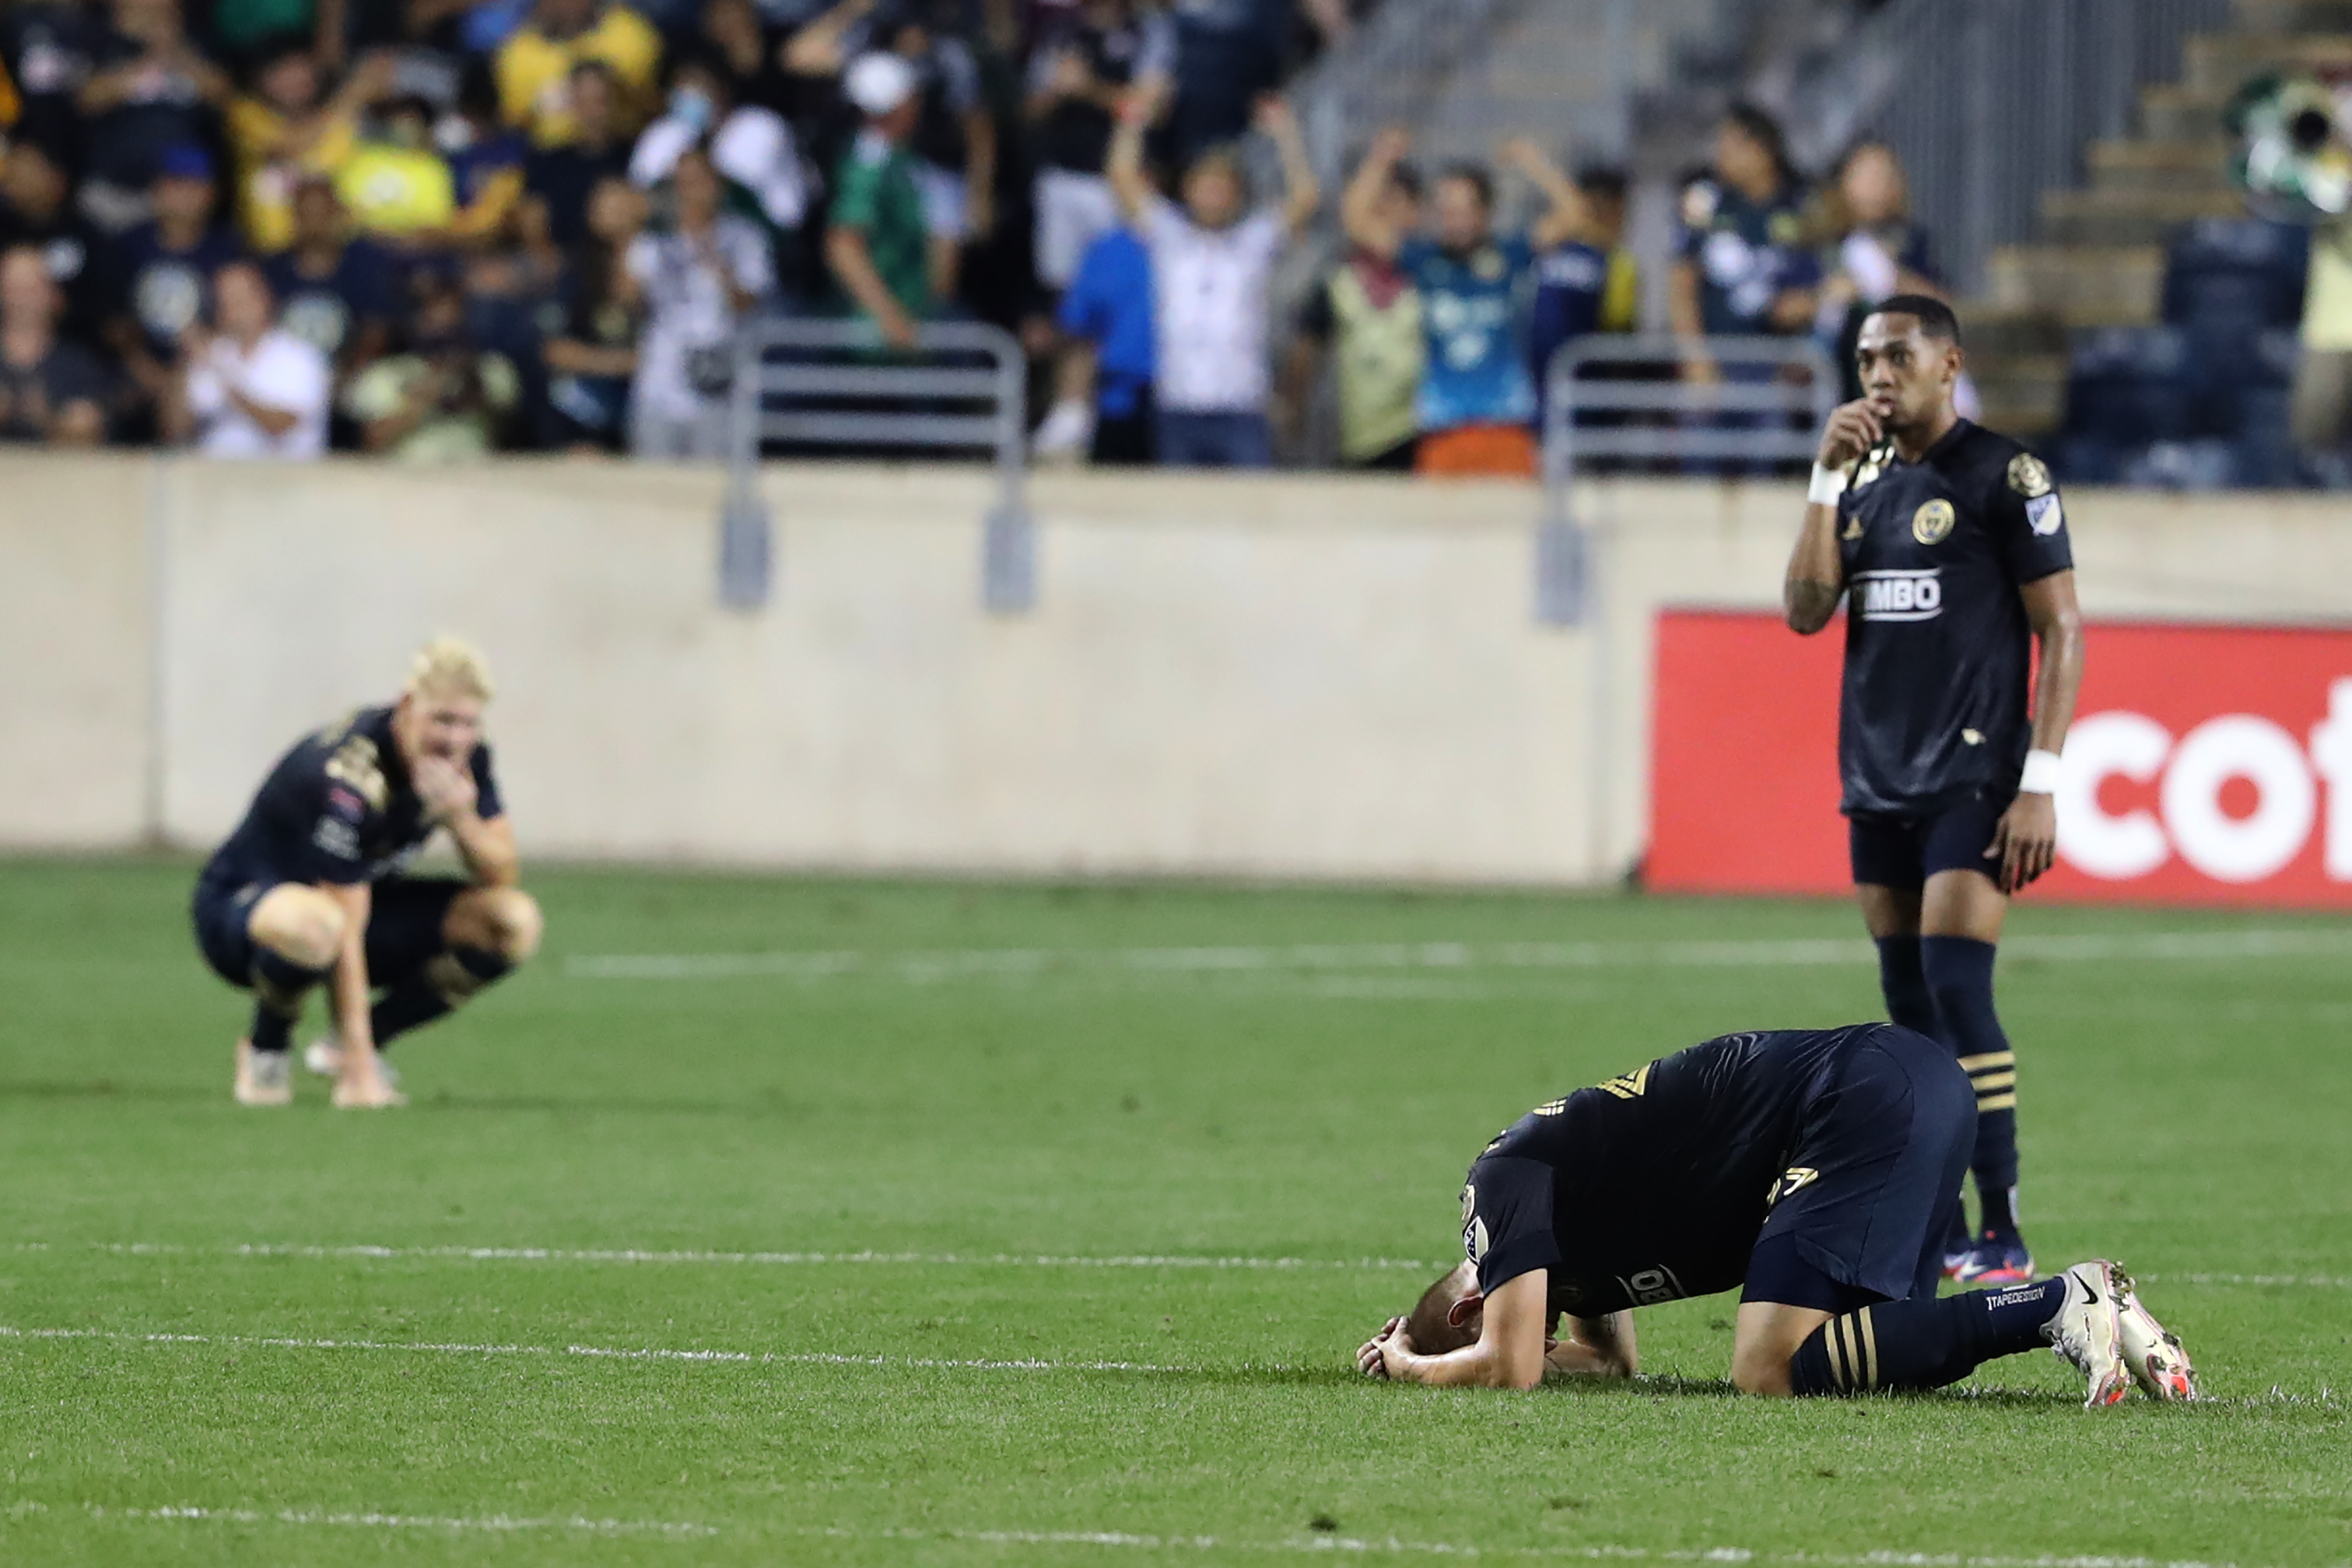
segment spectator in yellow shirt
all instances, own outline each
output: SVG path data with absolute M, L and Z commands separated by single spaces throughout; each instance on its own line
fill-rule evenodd
M 583 60 L 599 60 L 610 68 L 618 91 L 619 121 L 631 135 L 643 124 L 652 100 L 661 56 L 660 36 L 638 13 L 612 0 L 538 0 L 530 21 L 498 48 L 494 67 L 502 114 L 509 124 L 528 129 L 533 144 L 543 149 L 565 145 L 578 132 L 570 100 L 572 68 Z
M 445 237 L 457 211 L 454 181 L 448 164 L 433 146 L 431 106 L 422 98 L 402 97 L 383 105 L 371 128 L 334 173 L 335 192 L 362 231 L 391 242 L 436 243 Z
M 236 169 L 235 202 L 237 220 L 250 248 L 257 253 L 276 253 L 293 242 L 293 193 L 305 176 L 333 174 L 353 151 L 361 115 L 389 89 L 392 79 L 392 58 L 378 54 L 361 62 L 331 97 L 326 97 L 320 63 L 306 45 L 284 50 L 263 63 L 255 73 L 251 91 L 239 94 L 227 106 L 226 124 Z

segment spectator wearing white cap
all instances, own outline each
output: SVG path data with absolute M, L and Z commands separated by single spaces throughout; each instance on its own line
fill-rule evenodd
M 1297 126 L 1286 104 L 1273 96 L 1258 100 L 1254 123 L 1273 140 L 1281 157 L 1287 193 L 1282 207 L 1246 211 L 1243 171 L 1232 149 L 1216 148 L 1194 160 L 1183 174 L 1181 208 L 1159 195 L 1143 171 L 1143 132 L 1154 105 L 1140 92 L 1124 105 L 1107 171 L 1123 210 L 1142 234 L 1150 258 L 1155 305 L 1157 452 L 1160 462 L 1181 466 L 1261 468 L 1272 463 L 1267 298 L 1274 264 L 1287 240 L 1311 222 L 1320 196 Z
M 875 51 L 856 58 L 844 74 L 844 91 L 864 118 L 862 129 L 836 171 L 825 246 L 826 263 L 847 302 L 857 314 L 875 322 L 887 343 L 904 350 L 915 345 L 918 324 L 931 310 L 929 232 L 917 161 L 906 146 L 920 111 L 916 71 L 896 53 Z

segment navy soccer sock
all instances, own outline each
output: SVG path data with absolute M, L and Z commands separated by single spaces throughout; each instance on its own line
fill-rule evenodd
M 1931 1389 L 1955 1383 L 1986 1361 L 2028 1351 L 2044 1343 L 2042 1331 L 2064 1303 L 2063 1278 L 2053 1278 L 2025 1286 L 1879 1303 L 1831 1320 L 1802 1343 L 1790 1362 L 1791 1388 L 1796 1394 L 1860 1394 L 1875 1390 Z
M 1978 1125 L 1972 1164 L 1986 1232 L 2005 1238 L 2015 1236 L 2013 1197 L 2019 1173 L 2016 1136 L 2016 1079 L 2014 1054 L 1998 1019 L 1993 998 L 1994 944 L 1962 937 L 1931 935 L 1921 939 L 1922 966 L 1937 1011 L 1940 1035 L 1969 1076 L 1977 1094 Z
M 1876 938 L 1883 993 L 1890 1021 L 1933 1038 L 1940 1038 L 1934 999 L 1928 989 L 1923 965 L 1920 938 L 1913 935 Z
M 484 949 L 460 945 L 438 955 L 414 973 L 396 981 L 371 1010 L 371 1029 L 379 1050 L 402 1034 L 443 1016 L 486 986 L 511 971 L 512 965 L 501 956 Z
M 309 991 L 326 978 L 330 971 L 304 969 L 268 949 L 259 951 L 253 965 L 252 987 L 257 1004 L 249 1037 L 255 1050 L 282 1052 L 289 1048 L 292 1027 L 299 1019 Z

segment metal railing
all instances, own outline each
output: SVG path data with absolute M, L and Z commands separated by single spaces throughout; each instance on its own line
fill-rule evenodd
M 1025 362 L 1018 342 L 1003 330 L 982 323 L 924 323 L 910 355 L 887 352 L 871 323 L 837 319 L 775 318 L 751 323 L 734 339 L 728 416 L 729 480 L 720 521 L 719 598 L 731 608 L 756 609 L 768 602 L 773 577 L 773 529 L 759 485 L 760 460 L 767 452 L 885 457 L 985 451 L 993 455 L 997 498 L 982 521 L 982 600 L 992 614 L 1025 613 L 1035 602 L 1035 540 L 1026 496 Z
M 1822 423 L 1835 405 L 1840 379 L 1827 354 L 1809 337 L 1723 336 L 1691 342 L 1669 333 L 1592 334 L 1565 344 L 1547 368 L 1547 415 L 1542 444 L 1547 490 L 1565 508 L 1565 489 L 1580 462 L 1594 460 L 1672 466 L 1685 471 L 1713 471 L 1809 460 Z M 1700 359 L 1717 365 L 1719 379 L 1701 382 L 1681 374 L 1683 365 Z M 1615 367 L 1621 374 L 1592 374 L 1600 367 Z
M 1542 451 L 1543 499 L 1534 537 L 1534 613 L 1539 625 L 1583 633 L 1588 686 L 1587 795 L 1593 865 L 1604 865 L 1612 838 L 1612 778 L 1606 763 L 1614 731 L 1605 580 L 1610 529 L 1606 516 L 1588 521 L 1572 508 L 1572 485 L 1587 464 L 1609 463 L 1622 470 L 1726 473 L 1809 462 L 1839 393 L 1839 377 L 1828 356 L 1811 339 L 1738 336 L 1687 341 L 1664 333 L 1587 336 L 1563 346 L 1548 363 Z M 1712 383 L 1684 379 L 1682 367 L 1695 358 L 1711 361 L 1722 374 Z

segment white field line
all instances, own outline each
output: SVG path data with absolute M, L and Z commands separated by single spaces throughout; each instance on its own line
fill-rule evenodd
M 777 1352 L 705 1348 L 619 1347 L 416 1342 L 131 1331 L 71 1328 L 25 1328 L 0 1324 L 0 1342 L 69 1342 L 338 1352 L 394 1352 L 478 1359 L 513 1357 L 753 1366 L 813 1366 L 891 1370 L 933 1370 L 956 1372 L 1200 1375 L 1220 1369 L 1118 1360 L 1058 1361 L 1038 1358 L 946 1358 L 837 1352 Z M 2206 1398 L 2204 1405 L 2248 1408 L 2342 1408 L 2332 1386 L 2306 1394 L 2274 1385 L 2263 1394 Z M 1303 1369 L 1287 1364 L 1269 1363 L 1225 1368 L 1225 1372 L 1293 1373 Z M 1957 1397 L 1978 1396 L 2000 1390 L 1962 1389 Z
M 1019 1546 L 1064 1545 L 1168 1551 L 1370 1554 L 1564 1561 L 1705 1563 L 1813 1564 L 1824 1568 L 2237 1568 L 2233 1563 L 2120 1555 L 2049 1554 L 2033 1556 L 1914 1552 L 1887 1549 L 1860 1552 L 1758 1550 L 1738 1547 L 1674 1549 L 1608 1544 L 1514 1547 L 1326 1534 L 1257 1542 L 1201 1534 L 1160 1534 L 1118 1531 L 882 1529 L 866 1531 L 827 1529 L 804 1533 L 847 1541 L 950 1541 Z
M 1496 1546 L 1323 1534 L 1255 1542 L 1204 1534 L 1164 1534 L 1108 1531 L 975 1530 L 819 1527 L 789 1531 L 790 1535 L 850 1542 L 954 1542 L 1008 1546 L 1071 1546 L 1169 1551 L 1370 1554 L 1567 1561 L 1818 1565 L 1822 1568 L 2237 1568 L 2234 1563 L 2102 1554 L 1999 1555 L 1915 1552 L 1886 1549 L 1860 1552 L 1758 1550 L 1738 1547 L 1675 1549 L 1622 1545 Z M 705 1538 L 724 1533 L 719 1527 L 697 1523 L 564 1518 L 447 1517 L 290 1510 L 270 1511 L 193 1506 L 127 1508 L 84 1504 L 81 1511 L 92 1520 L 498 1532 L 541 1531 Z M 53 1511 L 40 1502 L 20 1501 L 0 1511 L 13 1517 Z
M 82 1511 L 94 1521 L 211 1522 L 369 1529 L 495 1532 L 560 1532 L 612 1535 L 646 1535 L 700 1538 L 720 1533 L 715 1527 L 692 1522 L 641 1521 L 572 1517 L 562 1518 L 441 1517 L 376 1512 L 336 1512 L 294 1510 L 268 1510 L 191 1506 L 130 1508 L 86 1504 Z M 18 1503 L 7 1511 L 21 1513 L 51 1511 L 39 1503 Z
M 2321 1275 L 2261 1274 L 2221 1272 L 2134 1272 L 2135 1281 L 2176 1286 L 2254 1287 L 2283 1287 L 2329 1289 L 2352 1289 L 2352 1277 Z
M 574 1344 L 553 1346 L 505 1343 L 463 1343 L 152 1332 L 61 1328 L 26 1328 L 0 1325 L 0 1341 L 91 1341 L 152 1345 L 194 1345 L 238 1349 L 272 1349 L 325 1352 L 399 1352 L 480 1358 L 499 1357 L 576 1358 L 735 1365 L 804 1365 L 967 1371 L 1156 1373 L 1188 1373 L 1199 1369 L 1128 1361 L 1061 1362 L 1038 1359 L 961 1359 L 838 1353 L 754 1352 L 701 1348 L 604 1347 Z
M 1164 974 L 1276 973 L 1297 972 L 1505 969 L 1561 970 L 1851 965 L 1875 962 L 1874 949 L 1864 939 L 1823 938 L 1651 942 L 1432 942 L 1143 948 L 938 950 L 895 953 L 856 951 L 576 955 L 565 958 L 562 972 L 575 978 L 669 981 L 763 977 L 814 981 L 861 975 L 919 984 L 985 977 L 1027 978 L 1059 972 Z M 2352 955 L 2352 927 L 2258 929 L 2011 937 L 2001 947 L 2008 957 L 2048 962 L 2182 961 Z
M 81 1251 L 111 1255 L 331 1260 L 748 1267 L 865 1266 L 1020 1268 L 1061 1270 L 1111 1269 L 1181 1269 L 1266 1272 L 1309 1271 L 1426 1271 L 1444 1266 L 1429 1260 L 1384 1258 L 1338 1259 L 1202 1255 L 1152 1255 L 1100 1256 L 958 1253 L 587 1249 L 512 1247 L 246 1244 L 210 1247 L 173 1243 L 18 1243 L 15 1252 Z M 2169 1286 L 2288 1288 L 2335 1290 L 2352 1289 L 2352 1276 L 2277 1273 L 2134 1271 L 2140 1283 Z
M 216 1256 L 245 1258 L 287 1258 L 318 1260 L 446 1260 L 474 1262 L 545 1262 L 608 1265 L 688 1265 L 755 1267 L 809 1267 L 847 1265 L 1029 1268 L 1053 1269 L 1194 1269 L 1265 1271 L 1395 1270 L 1423 1272 L 1444 1267 L 1428 1260 L 1378 1258 L 1342 1259 L 1190 1255 L 1099 1256 L 903 1252 L 724 1251 L 438 1246 L 417 1247 L 248 1244 L 210 1248 L 173 1243 L 111 1243 L 60 1244 L 19 1242 L 13 1248 L 18 1252 L 92 1251 L 122 1256 Z

